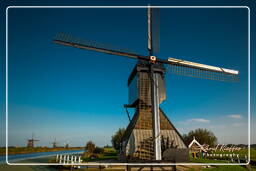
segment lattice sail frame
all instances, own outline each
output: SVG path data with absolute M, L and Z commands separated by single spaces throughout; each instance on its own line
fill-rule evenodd
M 168 62 L 169 61 L 173 63 L 169 65 L 167 65 L 167 72 L 170 73 L 174 73 L 174 74 L 187 76 L 199 78 L 208 79 L 219 81 L 228 81 L 235 82 L 239 81 L 239 76 L 238 78 L 239 71 L 229 69 L 218 67 L 208 65 L 192 62 L 174 58 L 168 58 Z
M 223 72 L 218 72 L 206 70 L 205 69 L 195 68 L 187 66 L 182 66 L 175 64 L 171 64 L 173 65 L 167 65 L 167 73 L 169 73 L 179 75 L 192 77 L 206 79 L 214 80 L 219 81 L 233 82 L 237 82 L 239 81 L 239 77 L 238 75 L 230 74 Z
M 168 60 L 158 59 L 156 60 L 156 64 L 165 64 L 167 69 L 167 73 L 170 73 L 192 77 L 207 79 L 219 81 L 228 81 L 235 82 L 239 81 L 238 71 L 207 65 L 191 62 L 179 59 L 173 58 L 169 58 Z M 101 43 L 91 40 L 77 38 L 68 34 L 62 33 L 58 33 L 54 40 L 55 44 L 56 43 L 77 48 L 96 51 L 109 54 L 123 56 L 135 59 L 142 61 L 150 61 L 149 57 L 142 55 L 140 55 L 128 49 L 121 48 L 116 46 L 109 45 Z

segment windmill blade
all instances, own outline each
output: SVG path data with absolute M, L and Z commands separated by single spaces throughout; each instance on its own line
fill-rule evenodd
M 124 56 L 129 58 L 145 60 L 146 59 L 148 59 L 148 57 L 140 55 L 137 54 L 130 51 L 130 50 L 118 48 L 113 46 L 100 43 L 99 43 L 95 41 L 83 39 L 80 39 L 64 33 L 59 33 L 55 38 L 53 41 L 55 43 L 78 48 L 100 52 L 115 55 Z
M 208 79 L 220 81 L 238 81 L 239 79 L 238 77 L 239 71 L 229 69 L 218 67 L 208 65 L 192 62 L 174 58 L 168 58 L 168 61 L 164 62 L 169 64 L 168 67 L 169 65 L 168 71 L 175 74 L 181 75 L 194 77 Z
M 153 8 L 149 6 L 148 9 L 148 45 L 149 55 L 151 56 L 155 55 L 159 52 L 160 38 L 159 33 L 160 35 L 160 9 L 158 8 Z
M 32 140 L 35 141 L 40 141 L 37 139 L 35 139 L 35 136 L 33 132 L 32 134 Z

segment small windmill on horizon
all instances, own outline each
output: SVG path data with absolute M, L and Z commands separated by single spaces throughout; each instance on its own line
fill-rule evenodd
M 53 142 L 50 144 L 52 144 L 52 148 L 57 148 L 59 143 L 56 141 L 56 137 Z
M 68 142 L 67 140 L 64 144 L 64 148 L 69 148 L 70 146 L 69 140 Z
M 137 62 L 128 79 L 129 95 L 129 104 L 124 106 L 127 108 L 134 108 L 135 112 L 122 138 L 120 153 L 120 158 L 127 161 L 138 161 L 143 160 L 158 161 L 165 160 L 179 162 L 183 162 L 188 160 L 188 148 L 185 144 L 181 136 L 177 130 L 160 107 L 160 105 L 166 98 L 165 76 L 166 72 L 166 68 L 170 69 L 171 73 L 188 76 L 214 80 L 223 81 L 237 81 L 239 72 L 234 70 L 197 63 L 169 57 L 168 59 L 162 59 L 156 57 L 159 45 L 159 8 L 152 7 L 148 7 L 147 17 L 148 15 L 148 55 L 142 55 L 117 48 L 111 48 L 103 44 L 94 41 L 84 40 L 62 33 L 58 34 L 54 40 L 54 43 L 73 47 L 88 50 L 126 57 L 137 60 Z
M 34 133 L 32 133 L 32 135 L 31 139 L 28 139 L 27 142 L 27 147 L 30 148 L 34 148 L 34 145 L 36 141 L 40 141 L 39 140 L 34 138 Z

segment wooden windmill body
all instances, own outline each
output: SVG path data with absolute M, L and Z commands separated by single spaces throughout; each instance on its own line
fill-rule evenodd
M 165 73 L 166 69 L 173 73 L 177 74 L 208 79 L 223 81 L 232 81 L 237 80 L 238 71 L 229 69 L 196 63 L 174 58 L 162 59 L 156 57 L 156 50 L 158 45 L 156 33 L 154 27 L 158 26 L 158 19 L 153 19 L 153 12 L 160 9 L 148 7 L 148 55 L 140 55 L 129 51 L 116 48 L 110 48 L 100 43 L 94 41 L 84 40 L 62 33 L 58 34 L 54 40 L 54 43 L 87 50 L 91 50 L 104 53 L 126 57 L 137 60 L 137 64 L 131 73 L 128 80 L 129 94 L 129 104 L 124 106 L 127 107 L 135 108 L 135 113 L 128 126 L 122 139 L 120 153 L 120 158 L 127 161 L 131 160 L 136 161 L 144 160 L 157 161 L 166 160 L 176 162 L 188 161 L 188 149 L 179 133 L 160 107 L 160 104 L 166 99 L 165 82 Z
M 165 76 L 165 68 L 160 65 L 154 67 L 154 73 L 156 88 L 156 100 L 159 105 L 157 106 L 158 114 L 159 118 L 155 119 L 159 121 L 159 133 L 154 140 L 153 135 L 154 117 L 152 117 L 152 110 L 151 81 L 149 73 L 149 68 L 143 64 L 137 64 L 133 70 L 128 80 L 129 92 L 129 104 L 131 105 L 125 107 L 130 107 L 135 108 L 135 113 L 126 130 L 124 135 L 122 139 L 121 151 L 120 155 L 121 159 L 138 160 L 155 160 L 154 149 L 154 143 L 159 137 L 161 146 L 161 151 L 164 151 L 163 141 L 168 139 L 170 143 L 173 143 L 173 147 L 179 150 L 182 161 L 188 161 L 188 149 L 179 133 L 168 118 L 163 111 L 159 106 L 166 98 L 166 92 L 164 74 Z

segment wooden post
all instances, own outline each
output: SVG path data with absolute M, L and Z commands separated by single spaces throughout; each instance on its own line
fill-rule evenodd
M 176 165 L 173 165 L 172 169 L 173 167 L 173 171 L 176 171 Z
M 126 166 L 126 171 L 131 171 L 131 166 L 127 165 Z

